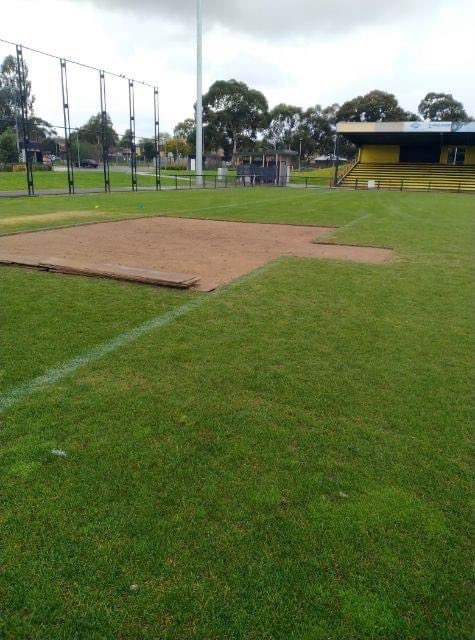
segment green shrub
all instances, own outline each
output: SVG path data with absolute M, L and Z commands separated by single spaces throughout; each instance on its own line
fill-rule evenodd
M 10 129 L 6 129 L 0 136 L 0 162 L 7 164 L 18 162 L 18 152 L 16 138 L 15 133 Z

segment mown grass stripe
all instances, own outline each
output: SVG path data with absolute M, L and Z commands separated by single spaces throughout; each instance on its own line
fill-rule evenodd
M 261 274 L 277 261 L 272 261 L 237 279 L 225 287 L 210 294 L 197 297 L 178 307 L 158 316 L 91 349 L 86 352 L 50 369 L 43 374 L 31 380 L 16 387 L 7 393 L 0 396 L 0 414 L 13 407 L 32 394 L 61 380 L 79 369 L 92 363 L 117 350 L 134 342 L 143 336 L 153 331 L 168 325 L 215 297 L 222 291 L 226 291 L 256 276 Z
M 57 382 L 81 368 L 135 341 L 148 333 L 165 326 L 188 313 L 193 309 L 201 305 L 207 298 L 200 297 L 158 316 L 91 349 L 47 371 L 43 374 L 15 388 L 8 393 L 0 396 L 0 414 L 11 408 L 32 394 Z

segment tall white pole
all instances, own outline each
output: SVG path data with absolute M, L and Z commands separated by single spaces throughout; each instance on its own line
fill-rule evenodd
M 196 183 L 201 186 L 202 182 L 203 162 L 203 124 L 202 101 L 202 0 L 197 0 L 197 90 L 196 113 L 196 175 L 197 173 Z

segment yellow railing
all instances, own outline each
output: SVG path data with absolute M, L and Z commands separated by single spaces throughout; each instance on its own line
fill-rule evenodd
M 337 185 L 341 183 L 341 182 L 352 170 L 358 163 L 358 156 L 350 162 L 340 166 L 338 169 L 337 178 Z M 342 169 L 342 173 L 340 176 L 340 167 Z

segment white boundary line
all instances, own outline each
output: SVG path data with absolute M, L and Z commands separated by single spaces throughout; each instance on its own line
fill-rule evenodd
M 0 413 L 4 412 L 20 402 L 25 398 L 42 389 L 57 382 L 81 368 L 105 356 L 110 353 L 135 341 L 141 337 L 176 320 L 202 304 L 207 299 L 203 296 L 171 310 L 140 325 L 127 332 L 121 334 L 112 339 L 97 346 L 76 357 L 48 370 L 43 374 L 15 388 L 9 392 L 0 396 Z
M 90 364 L 115 351 L 134 342 L 140 338 L 158 329 L 168 325 L 209 301 L 214 299 L 221 292 L 227 291 L 231 288 L 260 274 L 278 261 L 276 260 L 264 265 L 234 281 L 226 287 L 208 295 L 204 294 L 178 307 L 156 317 L 95 347 L 88 350 L 82 354 L 48 370 L 43 374 L 14 388 L 10 391 L 0 396 L 0 414 L 13 407 L 29 396 L 53 384 L 74 373 L 79 369 Z

